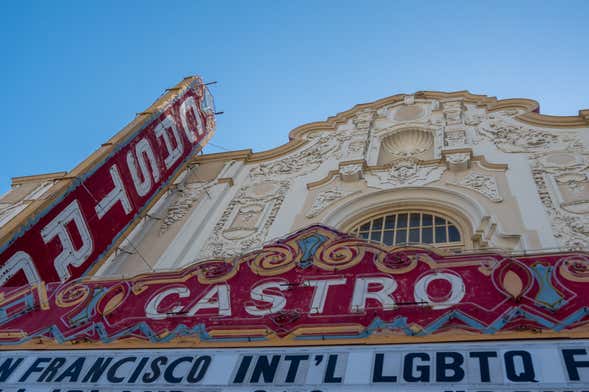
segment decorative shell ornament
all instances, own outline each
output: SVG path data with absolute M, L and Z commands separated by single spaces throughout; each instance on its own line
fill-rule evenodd
M 408 157 L 420 154 L 426 151 L 432 147 L 434 139 L 431 132 L 418 129 L 409 129 L 387 136 L 382 143 L 385 150 L 394 156 L 401 156 Z

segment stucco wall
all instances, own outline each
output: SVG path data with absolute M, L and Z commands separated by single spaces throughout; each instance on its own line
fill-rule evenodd
M 314 223 L 322 223 L 345 231 L 367 215 L 404 208 L 439 211 L 459 223 L 464 237 L 464 248 L 499 248 L 507 250 L 532 250 L 552 248 L 586 248 L 589 244 L 589 126 L 581 120 L 577 122 L 537 115 L 532 100 L 501 100 L 465 93 L 418 93 L 414 95 L 400 95 L 357 107 L 320 123 L 308 124 L 292 131 L 290 143 L 270 151 L 254 154 L 247 150 L 197 157 L 185 175 L 180 177 L 175 187 L 154 208 L 145 220 L 101 269 L 100 274 L 132 274 L 143 271 L 177 268 L 201 259 L 233 256 L 260 247 L 266 242 Z

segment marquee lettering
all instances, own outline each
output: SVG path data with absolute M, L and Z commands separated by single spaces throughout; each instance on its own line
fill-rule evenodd
M 572 330 L 586 326 L 589 322 L 589 256 L 581 252 L 535 255 L 507 258 L 503 255 L 491 253 L 445 256 L 428 249 L 414 248 L 394 249 L 361 240 L 322 226 L 311 226 L 264 248 L 232 259 L 204 261 L 175 272 L 147 274 L 124 280 L 100 280 L 78 279 L 65 284 L 41 283 L 16 289 L 0 288 L 0 333 L 0 344 L 23 343 L 35 338 L 50 339 L 59 342 L 84 340 L 107 342 L 133 337 L 156 342 L 190 336 L 200 341 L 217 342 L 293 340 L 301 345 L 310 340 L 369 339 L 389 330 L 408 339 L 443 332 L 467 332 L 471 336 L 509 331 L 513 333 Z M 72 251 L 63 260 L 62 268 L 83 259 L 79 255 L 86 252 L 86 240 L 70 238 L 70 230 L 85 231 L 85 225 L 74 203 L 55 224 L 47 229 L 47 240 L 60 242 Z M 514 354 L 504 360 L 516 370 L 507 375 L 512 378 L 531 377 L 524 354 Z M 409 377 L 423 379 L 425 370 L 419 371 L 429 359 L 417 354 L 411 361 Z M 452 377 L 452 370 L 462 359 L 449 356 L 437 365 L 449 369 L 441 377 Z M 290 251 L 283 260 L 276 261 L 276 246 Z M 475 354 L 482 364 L 492 361 L 486 354 Z M 316 246 L 312 259 L 308 259 L 307 243 Z M 20 259 L 26 266 L 27 254 L 19 254 Z M 574 355 L 573 359 L 582 367 L 584 362 Z M 111 209 L 123 208 L 118 200 Z

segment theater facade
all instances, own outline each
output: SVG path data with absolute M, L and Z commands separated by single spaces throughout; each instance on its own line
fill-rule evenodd
M 71 172 L 13 178 L 12 189 L 0 199 L 0 385 L 1 391 L 438 391 L 589 391 L 589 109 L 574 116 L 540 115 L 538 103 L 528 99 L 498 99 L 465 91 L 400 94 L 356 106 L 323 121 L 303 125 L 290 132 L 288 143 L 263 153 L 246 150 L 197 155 L 215 131 L 215 111 L 209 91 L 198 76 L 183 80 Z

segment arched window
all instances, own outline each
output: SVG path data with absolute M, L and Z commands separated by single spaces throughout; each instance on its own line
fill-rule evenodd
M 448 218 L 428 212 L 420 211 L 399 211 L 376 216 L 353 227 L 351 233 L 361 238 L 383 243 L 387 245 L 401 245 L 413 243 L 447 246 L 462 245 L 462 238 L 461 233 L 457 225 Z

